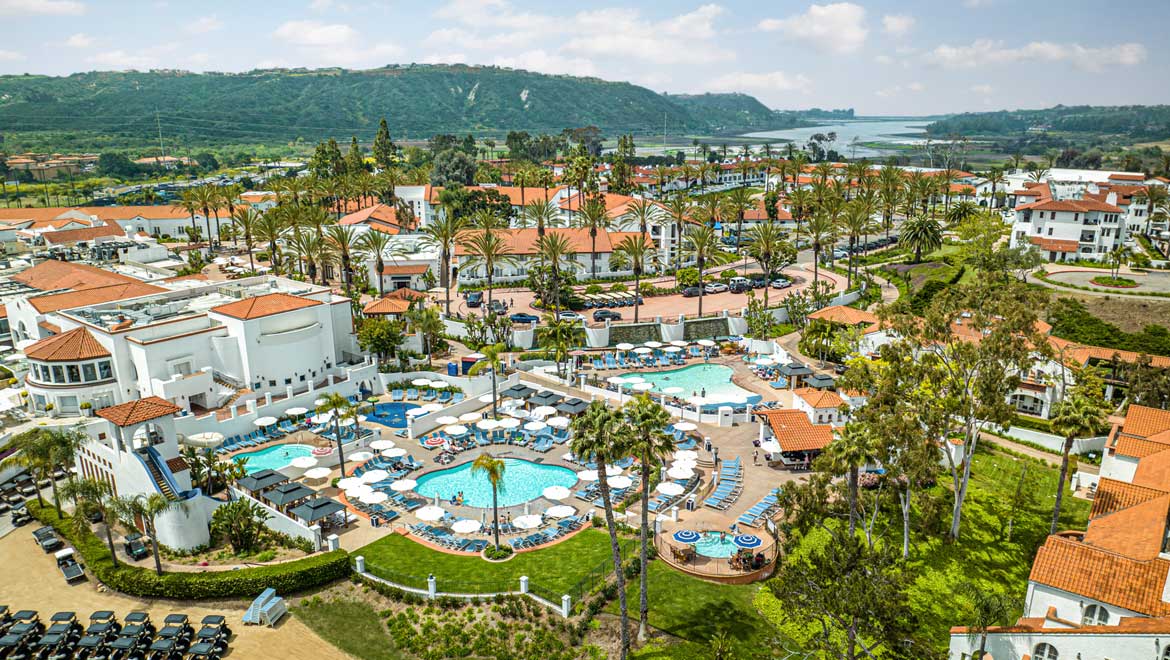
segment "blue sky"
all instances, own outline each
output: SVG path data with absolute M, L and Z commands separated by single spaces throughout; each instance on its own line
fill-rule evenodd
M 1159 33 L 1170 21 L 1170 1 L 1132 0 L 1122 8 L 1083 0 L 864 0 L 822 3 L 731 0 L 710 4 L 670 1 L 563 3 L 526 2 L 522 0 L 440 0 L 428 2 L 352 0 L 240 1 L 0 0 L 0 19 L 6 38 L 0 42 L 0 73 L 66 74 L 79 71 L 163 68 L 226 71 L 278 66 L 370 68 L 390 63 L 449 62 L 496 65 L 630 81 L 664 92 L 743 91 L 776 108 L 854 107 L 862 114 L 920 114 L 1073 104 L 1170 103 L 1164 67 L 1169 48 Z

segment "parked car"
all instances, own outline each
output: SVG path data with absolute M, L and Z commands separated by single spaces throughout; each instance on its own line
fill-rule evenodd
M 792 282 L 785 278 L 774 278 L 771 283 L 772 288 L 777 289 L 784 289 L 792 286 Z
M 693 287 L 687 287 L 682 290 L 683 297 L 698 297 L 701 293 L 699 287 L 691 286 Z
M 521 312 L 513 314 L 508 318 L 514 323 L 539 323 L 540 317 L 534 314 Z
M 712 282 L 705 285 L 704 290 L 706 294 L 714 294 L 728 291 L 730 289 L 727 285 L 720 282 Z
M 50 526 L 43 526 L 33 531 L 34 538 L 44 552 L 51 552 L 59 549 L 63 547 L 63 543 Z
M 477 308 L 483 305 L 484 295 L 482 291 L 473 291 L 468 294 L 467 299 L 467 306 L 470 308 Z
M 600 309 L 593 312 L 593 319 L 595 322 L 612 321 L 618 321 L 622 320 L 622 315 L 618 312 L 607 309 Z
M 126 555 L 135 560 L 140 560 L 145 558 L 150 555 L 150 551 L 144 539 L 143 535 L 137 532 L 133 532 L 125 536 L 123 543 L 123 549 Z
M 728 287 L 732 293 L 742 293 L 751 290 L 752 286 L 751 281 L 745 277 L 734 277 L 729 280 Z
M 25 507 L 21 506 L 21 507 L 13 509 L 11 516 L 11 522 L 14 527 L 20 527 L 32 521 L 32 516 Z
M 502 301 L 498 300 L 492 300 L 488 307 L 490 312 L 501 316 L 507 314 L 507 307 Z
M 58 566 L 67 582 L 72 582 L 83 578 L 85 574 L 83 567 L 79 564 L 74 556 L 74 551 L 70 547 L 57 552 L 55 556 Z
M 754 276 L 750 279 L 752 288 L 756 289 L 761 288 L 767 286 L 767 281 L 766 277 L 762 275 Z
M 583 321 L 584 317 L 580 314 L 576 312 L 572 311 L 562 311 L 557 313 L 557 319 L 563 321 Z

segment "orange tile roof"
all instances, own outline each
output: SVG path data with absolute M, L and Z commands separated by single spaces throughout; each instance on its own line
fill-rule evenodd
M 641 231 L 614 231 L 609 233 L 609 239 L 611 246 L 616 247 L 623 241 L 628 238 L 634 238 L 635 242 L 641 235 Z M 653 239 L 648 233 L 644 239 L 645 245 L 653 247 Z
M 39 263 L 15 275 L 11 279 L 42 291 L 49 291 L 99 286 L 109 284 L 140 281 L 133 278 L 85 264 L 50 259 Z
M 125 237 L 125 231 L 116 222 L 108 221 L 107 224 L 95 227 L 47 232 L 42 233 L 42 237 L 48 245 L 61 245 L 75 243 L 81 241 L 92 241 L 98 238 L 111 237 Z
M 806 387 L 793 389 L 794 396 L 798 396 L 806 402 L 812 407 L 817 409 L 824 408 L 839 408 L 846 403 L 836 392 Z
M 853 326 L 857 325 L 878 323 L 879 319 L 875 314 L 864 310 L 841 305 L 834 305 L 820 309 L 808 315 L 808 319 L 813 319 Z
M 391 298 L 395 298 L 411 300 L 424 300 L 428 298 L 428 294 L 424 292 L 411 289 L 408 287 L 401 287 L 386 294 L 384 297 Z
M 539 237 L 537 228 L 509 229 L 494 230 L 504 241 L 507 253 L 515 255 L 527 255 L 536 254 Z M 547 228 L 545 234 L 558 234 L 568 241 L 570 251 L 579 254 L 590 254 L 593 248 L 588 229 L 580 228 Z M 612 245 L 610 234 L 606 232 L 598 232 L 595 250 L 599 253 L 612 253 Z M 470 256 L 462 240 L 456 244 L 455 256 Z M 465 233 L 464 237 L 469 236 L 474 230 Z
M 401 265 L 385 264 L 382 270 L 382 274 L 387 275 L 420 275 L 426 272 L 429 267 L 427 264 L 419 264 Z
M 112 354 L 84 327 L 79 327 L 41 340 L 25 349 L 25 354 L 30 360 L 45 362 L 70 362 L 108 357 Z
M 395 207 L 379 203 L 349 214 L 342 217 L 337 223 L 340 225 L 354 225 L 363 224 L 371 222 L 378 222 L 386 225 L 390 225 L 396 228 L 398 226 L 397 213 Z
M 272 293 L 225 304 L 212 308 L 212 312 L 244 320 L 250 320 L 301 309 L 322 305 L 319 301 L 283 293 Z
M 1131 405 L 1127 411 L 1124 423 L 1122 427 L 1122 432 L 1129 435 L 1147 438 L 1170 429 L 1170 411 L 1138 405 Z
M 145 398 L 97 410 L 96 414 L 101 417 L 120 427 L 124 427 L 133 425 L 173 414 L 181 410 L 178 406 L 168 401 L 155 396 Z
M 1100 516 L 1106 515 L 1165 495 L 1167 491 L 1157 488 L 1149 488 L 1113 479 L 1103 477 L 1099 479 L 1089 516 L 1090 522 Z
M 1170 451 L 1162 451 L 1147 456 L 1139 460 L 1132 482 L 1138 485 L 1155 488 L 1167 487 L 1170 483 Z M 1164 448 L 1170 448 L 1170 445 L 1163 445 Z
M 1084 543 L 1104 548 L 1137 560 L 1148 560 L 1156 558 L 1161 552 L 1167 526 L 1167 517 L 1170 512 L 1170 494 L 1164 493 L 1160 496 L 1149 500 L 1096 518 L 1088 526 L 1083 539 Z
M 1053 252 L 1068 253 L 1073 253 L 1077 252 L 1079 245 L 1076 240 L 1054 239 L 1039 237 L 1029 237 L 1029 241 L 1033 244 L 1038 246 L 1041 250 Z
M 745 221 L 764 221 L 768 218 L 764 199 L 758 199 L 754 207 L 745 213 L 744 218 Z M 777 210 L 777 221 L 783 221 L 792 220 L 792 215 L 788 210 L 778 205 Z
M 768 410 L 757 413 L 766 419 L 782 451 L 786 452 L 822 450 L 832 442 L 833 436 L 831 427 L 827 425 L 813 425 L 804 411 L 785 409 L 783 410 Z
M 399 298 L 393 298 L 386 297 L 373 300 L 365 305 L 362 312 L 367 315 L 398 315 L 406 313 L 409 309 L 411 304 L 410 302 Z
M 986 631 L 992 633 L 1033 633 L 1040 634 L 1049 633 L 1061 635 L 1074 634 L 1085 634 L 1106 636 L 1113 635 L 1151 634 L 1170 633 L 1170 617 L 1120 617 L 1116 624 L 1086 626 L 1073 623 L 1074 627 L 1067 627 L 1067 622 L 1063 625 L 1056 627 L 1045 625 L 1048 621 L 1057 619 L 1046 617 L 1025 617 L 1018 620 L 1015 625 L 990 627 Z M 967 634 L 970 628 L 963 626 L 957 626 L 950 629 L 951 634 Z M 1024 655 L 1022 660 L 1027 660 L 1030 656 Z
M 1017 210 L 1031 209 L 1048 211 L 1069 212 L 1086 212 L 1097 211 L 1113 213 L 1122 213 L 1121 209 L 1116 206 L 1093 199 L 1067 200 L 1056 200 L 1048 199 L 1017 206 Z
M 1038 551 L 1030 575 L 1031 581 L 1150 616 L 1170 616 L 1170 603 L 1163 602 L 1161 597 L 1170 567 L 1170 561 L 1162 559 L 1136 560 L 1105 549 L 1086 544 L 1062 536 L 1052 535 Z
M 135 280 L 130 282 L 116 283 L 72 290 L 60 293 L 31 297 L 27 300 L 38 312 L 45 313 L 149 295 L 166 291 L 166 289 Z
M 465 190 L 493 190 L 508 198 L 512 206 L 521 206 L 536 200 L 545 201 L 546 191 L 543 187 L 496 186 L 466 186 Z M 443 187 L 432 187 L 428 186 L 427 195 L 428 202 L 433 205 L 439 203 L 439 194 L 443 191 Z M 547 194 L 550 201 L 563 186 L 557 186 L 548 188 Z
M 1101 347 L 1076 344 L 1070 341 L 1055 337 L 1049 337 L 1049 342 L 1055 350 L 1062 351 L 1068 361 L 1083 366 L 1091 359 L 1103 361 L 1112 361 L 1115 357 L 1120 361 L 1130 363 L 1136 363 L 1141 356 L 1138 352 Z M 1160 356 L 1149 356 L 1153 367 L 1170 368 L 1170 357 Z
M 1145 175 L 1140 173 L 1114 173 L 1109 175 L 1108 179 L 1113 180 L 1143 181 L 1145 180 Z

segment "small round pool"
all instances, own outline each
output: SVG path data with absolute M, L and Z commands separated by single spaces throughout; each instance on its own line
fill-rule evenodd
M 505 458 L 503 487 L 498 494 L 498 503 L 501 507 L 518 505 L 540 497 L 545 488 L 556 485 L 572 488 L 577 482 L 576 472 L 560 466 L 540 464 L 521 459 Z M 446 502 L 461 491 L 464 496 L 464 503 L 469 506 L 487 508 L 492 506 L 492 489 L 487 477 L 482 474 L 472 474 L 470 462 L 459 466 L 424 474 L 418 478 L 415 492 L 428 498 L 438 497 Z
M 694 544 L 695 552 L 702 556 L 714 558 L 726 558 L 736 554 L 739 548 L 733 542 L 734 535 L 729 533 L 724 535 L 721 541 L 719 532 L 708 531 L 701 534 L 701 540 Z
M 308 445 L 296 444 L 281 444 L 255 451 L 238 454 L 234 457 L 245 459 L 245 471 L 250 474 L 266 469 L 279 470 L 289 466 L 294 458 L 312 456 L 312 447 Z
M 407 419 L 406 412 L 411 409 L 420 407 L 414 403 L 393 402 L 375 404 L 373 413 L 367 415 L 367 420 L 373 422 L 394 428 L 405 428 L 407 425 Z

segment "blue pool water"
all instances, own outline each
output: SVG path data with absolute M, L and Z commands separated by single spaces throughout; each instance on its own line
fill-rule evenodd
M 709 364 L 697 364 L 674 370 L 655 372 L 638 372 L 625 374 L 629 376 L 639 376 L 655 386 L 653 391 L 661 393 L 663 389 L 670 387 L 681 387 L 684 391 L 676 396 L 684 400 L 702 393 L 705 389 L 707 399 L 712 402 L 703 409 L 713 408 L 722 402 L 721 397 L 741 396 L 749 403 L 755 403 L 761 400 L 760 396 L 737 386 L 731 380 L 733 369 L 725 365 Z
M 703 556 L 715 558 L 725 558 L 734 555 L 739 549 L 733 542 L 734 535 L 727 533 L 721 542 L 719 532 L 706 531 L 702 533 L 702 539 L 693 545 L 696 553 Z
M 245 469 L 248 474 L 267 469 L 279 470 L 288 466 L 294 458 L 306 456 L 311 456 L 312 447 L 308 445 L 294 444 L 282 444 L 251 452 L 237 454 L 236 457 L 246 459 Z
M 572 488 L 577 482 L 577 476 L 574 471 L 559 466 L 539 464 L 519 459 L 505 458 L 504 486 L 498 494 L 498 506 L 514 506 L 540 497 L 545 488 L 556 485 Z M 466 505 L 477 507 L 492 507 L 492 491 L 489 481 L 482 473 L 472 475 L 470 462 L 459 466 L 426 474 L 418 478 L 415 492 L 428 498 L 437 496 L 446 501 L 462 490 Z
M 367 420 L 373 422 L 394 428 L 405 428 L 407 425 L 406 411 L 420 406 L 412 403 L 394 402 L 375 404 L 375 413 L 367 415 Z

